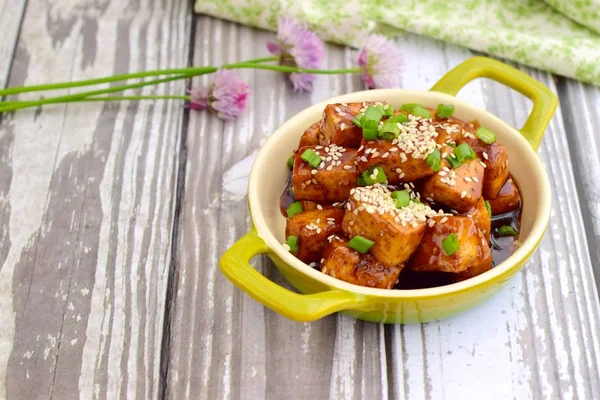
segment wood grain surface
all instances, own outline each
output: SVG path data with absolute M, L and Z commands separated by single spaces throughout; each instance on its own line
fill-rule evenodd
M 237 73 L 253 86 L 247 113 L 228 124 L 207 113 L 188 113 L 179 102 L 100 104 L 70 104 L 0 116 L 0 398 L 21 399 L 274 399 L 600 399 L 600 307 L 592 267 L 600 267 L 600 206 L 596 184 L 600 179 L 600 144 L 595 135 L 600 122 L 600 90 L 529 69 L 522 69 L 561 95 L 561 105 L 546 134 L 539 152 L 549 174 L 553 191 L 551 222 L 538 252 L 504 290 L 484 305 L 453 319 L 421 325 L 386 326 L 334 315 L 312 323 L 295 323 L 271 312 L 235 288 L 219 273 L 217 261 L 221 254 L 249 229 L 246 193 L 249 169 L 263 143 L 282 122 L 315 102 L 363 88 L 358 76 L 318 76 L 313 93 L 294 93 L 284 76 L 265 71 L 242 70 Z M 203 16 L 193 16 L 189 1 L 0 0 L 0 82 L 11 86 L 109 75 L 117 72 L 193 65 L 215 65 L 267 55 L 263 42 L 273 34 Z M 402 86 L 426 91 L 444 73 L 474 53 L 412 34 L 397 39 L 406 61 Z M 518 126 L 524 121 L 531 104 L 518 93 L 483 79 L 467 86 L 458 96 Z M 328 45 L 327 68 L 352 66 L 353 50 Z M 267 258 L 256 257 L 252 264 L 271 280 L 290 288 Z M 184 82 L 143 90 L 147 93 L 183 93 Z M 193 80 L 194 86 L 208 83 L 204 77 Z

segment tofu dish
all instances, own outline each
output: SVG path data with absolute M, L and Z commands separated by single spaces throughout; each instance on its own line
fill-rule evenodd
M 289 179 L 281 197 L 281 212 L 286 218 L 285 247 L 298 259 L 330 276 L 356 285 L 387 289 L 414 289 L 440 286 L 462 281 L 486 272 L 503 261 L 514 252 L 519 237 L 521 202 L 518 186 L 509 173 L 507 149 L 496 139 L 495 133 L 473 121 L 466 122 L 453 117 L 455 106 L 441 104 L 434 110 L 419 104 L 404 104 L 398 109 L 384 102 L 328 104 L 321 120 L 308 127 L 301 137 L 297 148 L 288 161 Z

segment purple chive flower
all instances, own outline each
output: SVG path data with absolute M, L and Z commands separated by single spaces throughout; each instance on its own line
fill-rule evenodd
M 278 29 L 275 42 L 267 41 L 266 44 L 268 51 L 273 54 L 280 56 L 280 65 L 297 67 L 309 69 L 316 69 L 320 68 L 321 63 L 325 56 L 325 49 L 324 44 L 318 36 L 294 18 L 286 17 L 280 17 L 278 21 Z M 312 90 L 313 75 L 306 73 L 291 73 L 289 77 L 293 85 L 295 91 L 308 91 Z
M 402 57 L 396 45 L 389 39 L 382 35 L 370 35 L 365 41 L 363 46 L 358 53 L 358 63 L 362 70 L 362 77 L 363 81 L 368 88 L 394 88 L 400 85 L 403 62 Z
M 217 113 L 218 117 L 225 120 L 232 120 L 238 117 L 245 107 L 250 90 L 250 86 L 245 82 L 237 77 L 234 73 L 228 70 L 220 70 L 215 73 L 214 78 L 209 87 L 193 91 L 189 91 L 190 97 L 190 102 L 186 107 L 195 110 L 202 110 L 209 109 Z

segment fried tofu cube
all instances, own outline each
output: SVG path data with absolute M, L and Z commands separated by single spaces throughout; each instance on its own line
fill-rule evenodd
M 339 202 L 347 199 L 351 189 L 357 185 L 359 175 L 355 165 L 356 155 L 356 150 L 348 149 L 334 145 L 328 146 L 309 146 L 299 149 L 294 158 L 294 165 L 292 178 L 294 194 L 297 200 L 309 200 L 317 202 Z M 312 150 L 322 159 L 321 164 L 314 168 L 302 159 L 302 154 L 308 150 Z
M 398 146 L 391 141 L 385 140 L 364 140 L 357 154 L 357 164 L 359 173 L 363 172 L 369 168 L 375 166 L 381 167 L 384 171 L 390 184 L 396 184 L 404 182 L 409 182 L 433 175 L 435 173 L 427 163 L 425 158 L 415 158 L 411 155 L 406 154 L 398 148 Z
M 418 248 L 406 267 L 416 271 L 435 271 L 457 273 L 478 265 L 480 261 L 491 257 L 491 252 L 487 241 L 484 237 L 479 235 L 478 228 L 473 220 L 465 216 L 437 216 L 430 219 L 436 222 L 432 226 L 428 225 Z M 455 234 L 458 241 L 458 249 L 450 255 L 445 252 L 443 244 L 445 239 L 451 234 Z
M 298 249 L 295 256 L 305 263 L 317 262 L 321 259 L 328 242 L 327 238 L 332 235 L 342 233 L 341 225 L 344 214 L 343 210 L 335 208 L 327 208 L 329 209 L 304 211 L 286 220 L 286 238 L 292 235 L 298 237 Z
M 323 130 L 322 145 L 334 144 L 349 148 L 358 148 L 363 138 L 362 129 L 354 124 L 351 119 L 362 112 L 370 105 L 380 104 L 385 105 L 385 102 L 364 102 L 362 103 L 344 103 L 330 104 L 326 106 L 324 111 L 322 128 Z
M 375 242 L 369 251 L 386 267 L 393 267 L 406 261 L 418 246 L 425 229 L 425 218 L 406 221 L 402 218 L 407 216 L 401 210 L 397 211 L 388 191 L 380 185 L 357 188 L 352 192 L 347 204 L 347 208 L 342 225 L 344 233 L 350 238 L 359 235 Z M 392 203 L 389 207 L 380 206 L 386 202 L 381 198 L 386 195 Z
M 487 271 L 492 269 L 493 265 L 492 264 L 492 256 L 490 251 L 490 256 L 482 260 L 479 264 L 464 271 L 455 274 L 451 274 L 453 282 L 460 282 L 479 275 Z
M 443 144 L 447 144 L 452 142 L 456 143 L 461 139 L 463 130 L 468 130 L 469 126 L 464 122 L 453 117 L 447 118 L 440 118 L 436 116 L 434 120 L 434 126 L 438 134 L 437 143 Z
M 309 146 L 316 146 L 320 144 L 320 140 L 319 138 L 321 134 L 321 120 L 313 124 L 307 129 L 305 131 L 301 137 L 299 143 L 298 148 Z
M 427 198 L 431 198 L 436 203 L 440 203 L 460 212 L 465 212 L 469 210 L 478 202 L 482 195 L 482 188 L 484 172 L 483 167 L 478 159 L 474 159 L 466 162 L 455 169 L 450 169 L 446 161 L 442 162 L 443 168 L 425 181 L 422 188 L 422 197 Z
M 509 173 L 508 162 L 508 154 L 505 146 L 497 141 L 489 145 L 480 140 L 475 135 L 468 133 L 464 133 L 461 141 L 466 142 L 470 146 L 485 165 L 483 188 L 483 196 L 487 199 L 495 199 L 508 178 Z
M 492 215 L 497 215 L 509 212 L 514 210 L 518 208 L 519 204 L 519 192 L 517 187 L 512 178 L 509 178 L 501 189 L 498 195 L 495 199 L 489 200 L 492 212 Z
M 326 247 L 321 264 L 321 272 L 349 283 L 368 287 L 388 289 L 393 288 L 404 265 L 388 267 L 379 262 L 374 256 L 368 253 L 362 254 L 355 250 L 347 246 L 347 239 L 335 238 Z
M 468 211 L 465 215 L 470 218 L 474 221 L 478 229 L 478 233 L 484 236 L 489 243 L 491 231 L 491 219 L 486 207 L 484 199 L 480 197 L 480 199 L 473 208 Z

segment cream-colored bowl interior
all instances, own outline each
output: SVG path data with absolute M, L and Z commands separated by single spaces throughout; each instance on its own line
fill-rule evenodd
M 529 254 L 536 246 L 544 232 L 550 214 L 550 191 L 547 175 L 537 155 L 519 132 L 493 115 L 456 98 L 442 93 L 393 89 L 382 89 L 352 93 L 334 98 L 312 106 L 293 117 L 276 130 L 261 150 L 252 168 L 249 181 L 249 200 L 251 216 L 260 236 L 274 252 L 288 264 L 305 274 L 330 286 L 359 293 L 390 297 L 428 297 L 463 289 L 493 278 L 510 268 Z M 280 197 L 288 176 L 287 160 L 297 145 L 300 137 L 306 128 L 321 118 L 326 104 L 344 102 L 361 102 L 364 101 L 385 101 L 398 108 L 405 103 L 419 103 L 435 109 L 439 103 L 456 105 L 455 117 L 467 121 L 477 120 L 483 125 L 496 133 L 499 141 L 507 147 L 510 171 L 519 185 L 523 201 L 520 238 L 521 246 L 505 261 L 486 273 L 462 282 L 436 288 L 412 290 L 392 290 L 368 288 L 347 283 L 324 274 L 300 261 L 283 248 L 285 225 L 285 219 L 280 212 L 279 205 Z

